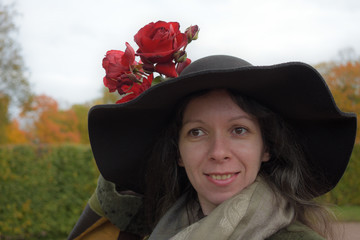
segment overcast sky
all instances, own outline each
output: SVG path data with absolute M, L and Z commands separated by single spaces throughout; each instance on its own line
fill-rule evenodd
M 137 50 L 132 38 L 140 28 L 152 21 L 162 20 L 179 22 L 183 32 L 188 26 L 198 24 L 200 29 L 199 39 L 188 46 L 188 57 L 195 60 L 203 56 L 214 54 L 229 54 L 243 58 L 255 65 L 267 65 L 290 61 L 301 61 L 313 64 L 336 59 L 340 50 L 347 48 L 353 48 L 358 56 L 360 52 L 360 0 L 354 0 L 246 0 L 184 0 L 180 1 L 162 0 L 138 0 L 134 1 L 110 0 L 0 0 L 6 3 L 16 2 L 16 8 L 21 15 L 17 20 L 20 30 L 18 39 L 21 46 L 26 65 L 30 72 L 30 82 L 35 93 L 48 95 L 60 102 L 63 106 L 92 100 L 101 96 L 103 72 L 101 63 L 106 51 L 111 49 L 124 50 L 126 40 Z

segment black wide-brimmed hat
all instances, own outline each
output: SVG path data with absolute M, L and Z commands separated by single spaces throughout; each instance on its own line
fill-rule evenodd
M 91 145 L 96 162 L 102 176 L 122 188 L 141 193 L 144 191 L 144 168 L 146 164 L 146 154 L 158 135 L 170 119 L 176 105 L 181 99 L 190 94 L 202 90 L 223 88 L 232 89 L 253 99 L 280 115 L 304 138 L 301 142 L 314 175 L 322 175 L 326 177 L 327 183 L 315 183 L 326 188 L 318 189 L 320 195 L 334 188 L 346 169 L 354 144 L 356 132 L 356 114 L 341 112 L 335 104 L 333 97 L 321 75 L 312 67 L 303 63 L 293 62 L 269 66 L 254 66 L 243 60 L 231 56 L 217 55 L 199 59 L 188 66 L 179 77 L 165 81 L 150 88 L 133 100 L 122 104 L 95 105 L 89 112 L 89 134 Z

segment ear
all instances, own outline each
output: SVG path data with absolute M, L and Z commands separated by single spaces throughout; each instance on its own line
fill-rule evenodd
M 181 156 L 178 160 L 178 164 L 180 167 L 184 167 L 184 164 L 181 158 Z
M 268 151 L 265 151 L 262 157 L 262 162 L 266 162 L 270 160 L 270 155 Z

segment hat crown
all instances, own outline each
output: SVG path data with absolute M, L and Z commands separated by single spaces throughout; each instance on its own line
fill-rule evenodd
M 239 69 L 238 68 L 253 66 L 250 63 L 240 58 L 235 57 L 226 55 L 213 55 L 211 56 L 205 57 L 197 60 L 192 63 L 187 67 L 186 67 L 180 75 L 185 76 L 190 74 L 195 73 L 212 70 L 214 71 L 221 70 Z

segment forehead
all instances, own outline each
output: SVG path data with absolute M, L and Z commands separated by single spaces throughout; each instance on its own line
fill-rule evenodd
M 183 115 L 184 119 L 190 118 L 203 115 L 210 115 L 207 117 L 213 117 L 220 114 L 225 114 L 229 116 L 234 115 L 234 116 L 241 115 L 251 118 L 249 114 L 244 111 L 234 100 L 232 96 L 225 90 L 213 90 L 194 98 L 190 100 L 186 107 Z

